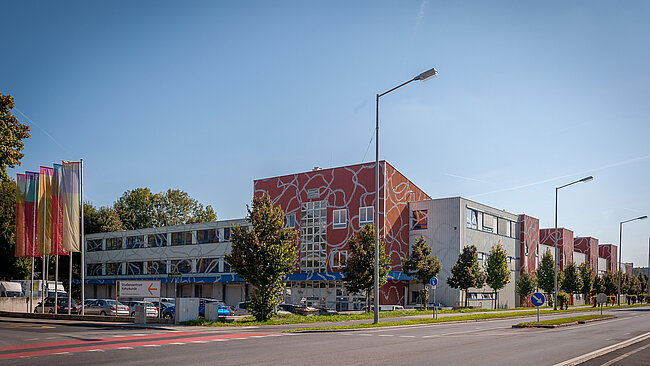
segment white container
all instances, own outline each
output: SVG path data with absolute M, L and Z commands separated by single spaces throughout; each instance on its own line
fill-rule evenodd
M 199 307 L 199 298 L 179 298 L 175 305 L 175 309 L 176 321 L 179 322 L 198 319 L 199 317 L 198 309 Z

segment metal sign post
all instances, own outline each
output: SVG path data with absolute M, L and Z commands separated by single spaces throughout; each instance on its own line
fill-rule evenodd
M 596 301 L 600 306 L 600 310 L 602 316 L 602 311 L 603 305 L 607 300 L 607 295 L 603 293 L 599 293 L 596 297 Z
M 438 281 L 436 277 L 433 277 L 430 281 L 430 285 L 432 286 L 433 294 L 433 318 L 436 319 L 437 319 L 437 309 L 435 292 L 437 285 Z
M 543 305 L 545 302 L 545 297 L 542 293 L 538 292 L 531 294 L 531 304 L 536 307 L 537 307 L 537 321 L 539 324 L 539 307 Z

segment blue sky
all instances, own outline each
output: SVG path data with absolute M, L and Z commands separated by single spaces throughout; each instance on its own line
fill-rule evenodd
M 573 230 L 577 236 L 595 236 L 603 243 L 618 243 L 619 221 L 650 213 L 648 186 L 650 179 L 650 102 L 650 21 L 650 3 L 642 1 L 451 2 L 435 1 L 263 1 L 241 2 L 211 1 L 115 1 L 93 2 L 3 1 L 0 5 L 3 51 L 0 60 L 0 93 L 15 96 L 17 117 L 32 128 L 32 138 L 26 141 L 22 166 L 10 170 L 11 175 L 59 160 L 84 159 L 85 198 L 98 206 L 112 204 L 125 190 L 146 186 L 157 192 L 175 187 L 214 207 L 220 219 L 243 217 L 252 193 L 252 179 L 310 170 L 313 166 L 330 167 L 374 160 L 374 144 L 367 149 L 374 130 L 375 96 L 434 66 L 440 77 L 409 85 L 381 98 L 380 155 L 433 197 L 462 196 L 515 213 L 525 213 L 540 219 L 541 227 L 553 227 L 554 187 L 593 174 L 594 181 L 560 190 L 559 225 Z M 647 266 L 650 219 L 623 225 L 623 260 Z

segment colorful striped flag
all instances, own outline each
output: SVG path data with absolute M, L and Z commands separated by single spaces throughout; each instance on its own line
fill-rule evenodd
M 23 174 L 17 174 L 16 185 L 17 183 L 16 196 L 15 223 L 16 226 L 15 231 L 15 257 L 27 257 L 25 223 L 25 196 L 27 185 L 27 177 Z
M 80 252 L 80 162 L 73 162 L 63 161 L 62 172 L 62 186 L 60 191 L 63 219 L 63 249 L 69 252 Z
M 38 253 L 42 255 L 48 255 L 53 254 L 52 247 L 52 239 L 51 235 L 52 223 L 52 188 L 53 168 L 40 166 L 38 193 Z
M 37 239 L 36 230 L 38 222 L 37 211 L 38 176 L 39 174 L 35 172 L 25 172 L 26 183 L 25 190 L 25 205 L 24 214 L 25 218 L 24 222 L 25 226 L 25 252 L 27 257 L 37 257 Z
M 62 182 L 63 184 L 62 175 L 62 170 L 63 168 L 61 164 L 53 164 L 54 170 L 52 185 L 52 220 L 51 224 L 52 242 L 52 250 L 54 255 L 65 255 L 69 254 L 63 249 L 63 220 L 61 198 Z

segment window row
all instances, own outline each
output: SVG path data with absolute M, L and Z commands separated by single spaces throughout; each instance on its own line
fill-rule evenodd
M 467 228 L 493 233 L 495 234 L 512 238 L 517 238 L 517 222 L 513 221 L 474 209 L 467 207 L 467 220 L 466 224 Z
M 200 244 L 217 243 L 230 241 L 231 232 L 231 228 L 225 228 L 221 229 L 208 229 L 195 231 L 196 235 L 196 243 L 193 242 L 193 238 L 192 231 L 172 232 L 170 236 L 166 233 L 110 238 L 105 239 L 105 250 L 137 249 L 137 248 L 185 245 Z M 89 239 L 86 243 L 87 252 L 103 251 L 103 239 Z
M 147 274 L 151 275 L 172 273 L 176 272 L 183 273 L 231 273 L 231 267 L 223 257 L 218 257 L 214 258 L 185 259 L 171 260 L 138 261 L 130 262 L 121 262 L 93 263 L 87 264 L 87 276 L 136 275 L 143 275 Z
M 374 221 L 374 207 L 371 206 L 359 207 L 359 227 L 367 224 L 372 224 Z M 347 227 L 347 209 L 338 209 L 333 211 L 333 229 L 342 229 Z

